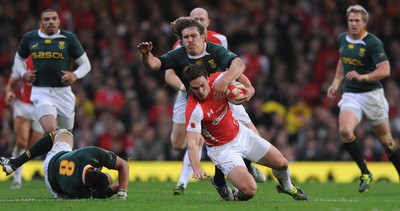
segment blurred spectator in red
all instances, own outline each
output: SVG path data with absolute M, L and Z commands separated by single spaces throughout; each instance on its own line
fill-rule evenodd
M 116 123 L 117 119 L 113 121 L 108 121 L 106 125 L 105 130 L 102 134 L 100 134 L 98 141 L 98 146 L 104 149 L 109 150 L 114 152 L 119 156 L 123 158 L 127 158 L 126 149 L 127 140 L 124 133 L 125 132 L 123 128 L 119 127 Z
M 241 50 L 240 57 L 246 65 L 246 69 L 244 73 L 249 79 L 252 83 L 254 83 L 257 77 L 262 77 L 262 75 L 268 75 L 269 73 L 270 67 L 270 63 L 268 57 L 263 54 L 260 53 L 259 44 L 254 40 L 250 42 L 246 42 L 241 45 Z
M 326 79 L 327 76 L 330 70 L 335 70 L 335 69 L 339 58 L 336 47 L 336 37 L 335 37 L 331 35 L 325 35 L 322 40 L 321 43 L 319 52 L 316 55 L 314 66 L 314 81 L 318 84 L 316 85 L 321 86 Z
M 102 111 L 107 110 L 112 111 L 114 115 L 118 117 L 120 115 L 122 107 L 123 107 L 125 98 L 124 97 L 123 93 L 117 88 L 117 82 L 114 76 L 110 75 L 106 77 L 104 86 L 103 86 L 99 89 L 97 91 L 95 95 L 94 101 L 97 112 L 101 113 Z
M 170 102 L 169 103 L 168 95 L 165 89 L 158 88 L 154 94 L 154 99 L 155 103 L 154 104 L 150 109 L 148 113 L 148 122 L 150 126 L 155 126 L 159 121 L 162 115 L 163 116 L 167 116 L 168 118 L 172 118 L 172 106 Z

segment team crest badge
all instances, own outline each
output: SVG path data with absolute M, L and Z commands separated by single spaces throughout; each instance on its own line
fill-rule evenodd
M 217 65 L 214 59 L 210 60 L 207 62 L 209 63 L 211 68 L 215 69 L 217 66 Z
M 361 57 L 365 56 L 365 50 L 367 49 L 363 48 L 360 48 L 359 51 L 359 56 Z
M 348 47 L 350 49 L 354 49 L 354 44 L 349 44 Z
M 59 47 L 62 51 L 65 47 L 65 42 L 64 41 L 60 41 L 58 44 Z

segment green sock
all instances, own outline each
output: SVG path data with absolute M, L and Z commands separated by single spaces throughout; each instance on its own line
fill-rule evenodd
M 243 158 L 243 160 L 245 164 L 248 171 L 250 171 L 250 169 L 251 161 L 247 160 L 248 159 Z
M 370 172 L 368 169 L 364 158 L 363 151 L 362 147 L 360 143 L 356 137 L 353 137 L 354 141 L 353 141 L 349 143 L 344 143 L 344 145 L 347 150 L 350 154 L 353 159 L 357 164 L 360 169 L 362 174 L 369 174 Z
M 217 187 L 221 188 L 226 185 L 225 176 L 221 170 L 216 166 L 215 167 L 214 183 Z
M 395 150 L 390 153 L 387 153 L 389 159 L 393 164 L 397 171 L 400 177 L 400 151 L 398 145 L 396 144 Z
M 44 136 L 39 140 L 31 147 L 18 157 L 9 161 L 17 168 L 21 166 L 25 163 L 34 158 L 44 154 L 50 151 L 53 145 L 54 133 L 49 133 Z

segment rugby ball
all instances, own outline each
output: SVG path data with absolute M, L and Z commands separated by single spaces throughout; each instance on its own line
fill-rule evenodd
M 234 102 L 235 100 L 243 98 L 243 97 L 245 93 L 240 87 L 244 87 L 244 85 L 237 81 L 235 81 L 229 84 L 225 93 L 226 93 L 226 97 L 230 102 Z

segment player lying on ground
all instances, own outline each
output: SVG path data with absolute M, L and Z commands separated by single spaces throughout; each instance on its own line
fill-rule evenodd
M 51 194 L 56 198 L 72 199 L 85 198 L 108 198 L 117 193 L 117 199 L 123 200 L 127 198 L 127 193 L 129 174 L 129 167 L 125 160 L 119 157 L 114 153 L 98 147 L 89 147 L 73 150 L 73 135 L 64 128 L 53 133 L 50 133 L 45 136 L 19 157 L 12 159 L 1 157 L 1 165 L 6 175 L 10 175 L 19 167 L 28 161 L 36 157 L 44 154 L 48 152 L 47 156 L 43 163 L 43 168 L 46 186 Z M 118 171 L 118 182 L 111 184 L 113 179 L 107 174 L 100 171 L 103 166 L 109 169 L 114 169 Z

